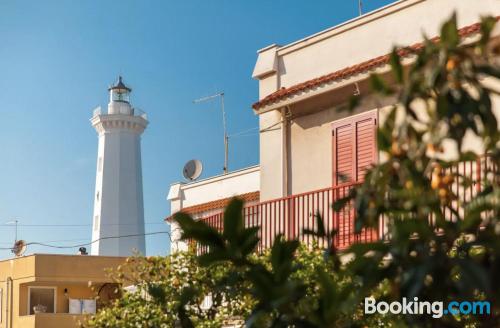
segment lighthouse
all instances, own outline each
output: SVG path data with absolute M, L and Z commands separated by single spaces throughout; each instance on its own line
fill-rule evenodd
M 110 98 L 106 113 L 99 108 L 95 110 L 91 122 L 98 135 L 98 148 L 94 202 L 91 255 L 119 256 L 130 256 L 136 252 L 145 255 L 144 218 L 141 154 L 141 136 L 148 124 L 146 115 L 133 108 L 130 102 L 131 88 L 127 87 L 120 76 L 117 82 L 108 89 Z

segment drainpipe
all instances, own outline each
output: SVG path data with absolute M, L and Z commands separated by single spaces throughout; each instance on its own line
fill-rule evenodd
M 282 185 L 282 197 L 285 197 L 289 195 L 289 189 L 288 172 L 289 168 L 288 161 L 288 138 L 287 134 L 288 126 L 288 114 L 290 111 L 289 106 L 281 109 L 282 123 L 281 129 L 282 139 L 282 170 L 283 174 Z
M 13 297 L 12 293 L 13 287 L 13 281 L 11 277 L 9 276 L 6 281 L 6 328 L 12 328 L 12 308 L 13 302 L 12 297 Z
M 6 297 L 5 308 L 5 322 L 6 328 L 8 328 L 8 306 L 9 302 L 8 291 L 9 283 L 8 276 L 5 282 L 5 293 Z M 0 316 L 3 316 L 3 313 L 0 313 Z M 3 307 L 0 311 L 4 312 L 3 311 Z M 0 297 L 2 296 L 1 294 Z M 1 303 L 1 299 L 0 301 Z

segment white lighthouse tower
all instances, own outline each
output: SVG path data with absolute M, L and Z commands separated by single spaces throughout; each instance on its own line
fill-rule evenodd
M 137 113 L 131 105 L 129 97 L 131 89 L 124 84 L 121 75 L 116 83 L 109 88 L 110 98 L 107 113 L 103 112 L 98 107 L 90 121 L 98 134 L 98 151 L 92 235 L 93 244 L 91 250 L 91 255 L 129 256 L 136 252 L 145 255 L 144 221 L 143 194 L 140 138 L 148 123 L 145 114 Z M 120 238 L 107 238 L 120 236 Z

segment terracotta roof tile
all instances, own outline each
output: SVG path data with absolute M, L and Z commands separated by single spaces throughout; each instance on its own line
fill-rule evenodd
M 355 65 L 344 68 L 329 74 L 294 85 L 287 88 L 283 87 L 277 91 L 267 96 L 261 100 L 253 104 L 252 107 L 257 110 L 265 106 L 279 101 L 289 96 L 291 96 L 308 89 L 314 88 L 326 83 L 329 83 L 350 77 L 357 74 L 363 73 L 389 63 L 390 59 L 390 54 L 379 56 Z M 480 31 L 480 23 L 476 23 L 462 28 L 458 30 L 460 37 L 465 37 Z M 425 45 L 421 42 L 412 45 L 406 48 L 403 48 L 398 51 L 400 56 L 408 56 L 414 52 L 421 50 Z M 431 41 L 438 42 L 440 38 L 435 36 Z
M 181 209 L 181 212 L 191 214 L 195 214 L 211 210 L 222 209 L 226 207 L 227 205 L 234 197 L 225 198 L 191 206 Z M 244 201 L 244 202 L 259 201 L 260 197 L 260 193 L 258 190 L 254 192 L 250 192 L 235 196 Z M 171 221 L 172 216 L 168 216 L 170 217 L 165 218 L 166 221 Z

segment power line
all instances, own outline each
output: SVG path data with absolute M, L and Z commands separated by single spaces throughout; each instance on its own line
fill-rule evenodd
M 259 135 L 258 131 L 257 133 L 251 133 L 238 135 L 233 138 L 251 137 L 254 137 Z
M 91 227 L 94 225 L 90 224 L 18 224 L 18 227 Z M 120 224 L 101 224 L 101 226 L 115 226 L 132 225 L 136 225 L 136 223 L 122 223 Z M 165 224 L 164 222 L 146 222 L 145 225 L 156 225 Z M 0 225 L 1 226 L 10 226 L 6 224 L 2 224 L 4 225 Z
M 26 243 L 26 246 L 32 245 L 36 245 L 45 247 L 61 249 L 66 249 L 77 248 L 85 246 L 89 246 L 99 241 L 103 240 L 114 239 L 144 236 L 163 234 L 167 234 L 169 236 L 169 240 L 172 242 L 171 236 L 170 232 L 166 231 L 159 231 L 157 232 L 153 232 L 141 234 L 131 234 L 127 235 L 115 236 L 102 237 L 93 241 L 86 243 L 75 245 L 64 246 L 47 244 L 42 242 L 30 242 Z M 12 246 L 7 248 L 0 248 L 0 250 L 12 250 Z
M 86 241 L 90 238 L 79 238 L 77 239 L 66 239 L 52 240 L 40 241 L 43 243 L 47 243 L 64 242 L 71 242 L 82 241 Z M 1 245 L 10 245 L 13 243 L 9 242 L 0 242 Z
M 255 127 L 251 128 L 237 132 L 234 133 L 229 135 L 230 138 L 233 137 L 241 135 L 246 133 L 249 132 L 259 129 L 259 127 Z

